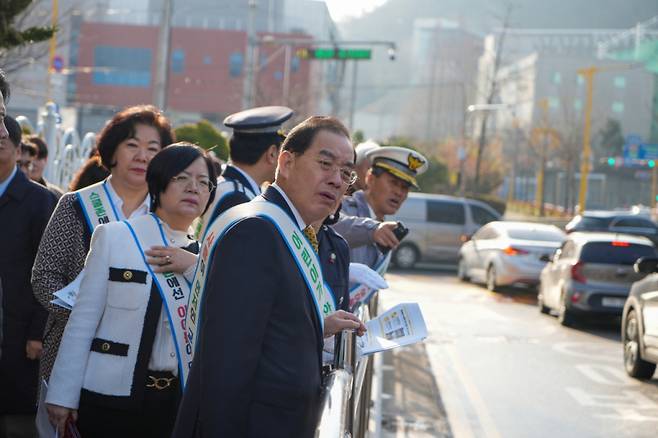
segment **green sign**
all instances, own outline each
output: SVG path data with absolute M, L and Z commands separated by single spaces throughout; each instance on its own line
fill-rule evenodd
M 304 49 L 299 49 L 296 53 L 299 58 L 304 59 L 331 60 L 335 59 L 344 60 L 367 60 L 371 59 L 371 49 L 358 49 L 314 48 L 306 48 Z

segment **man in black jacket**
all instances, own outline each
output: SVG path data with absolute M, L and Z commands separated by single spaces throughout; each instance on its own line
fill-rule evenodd
M 323 338 L 345 328 L 365 329 L 355 318 L 342 320 L 344 325 L 332 328 L 321 320 L 314 293 L 307 284 L 276 223 L 259 216 L 245 216 L 221 237 L 208 264 L 208 278 L 201 306 L 201 329 L 199 341 L 173 436 L 177 438 L 200 437 L 313 437 L 317 423 L 320 398 Z M 275 181 L 256 202 L 271 202 L 282 209 L 298 231 L 303 230 L 316 253 L 317 245 L 309 225 L 321 221 L 329 215 L 353 178 L 354 154 L 347 129 L 331 117 L 311 117 L 293 129 L 285 140 L 279 157 Z
M 35 301 L 30 284 L 31 270 L 41 237 L 56 203 L 56 197 L 42 186 L 32 181 L 17 168 L 21 139 L 20 125 L 14 119 L 6 115 L 4 97 L 8 95 L 0 80 L 0 115 L 4 121 L 0 126 L 0 243 L 0 280 L 2 284 L 3 333 L 2 352 L 0 359 L 0 437 L 37 437 L 33 418 L 36 411 L 36 392 L 38 381 L 38 360 L 41 353 L 41 343 L 47 312 Z

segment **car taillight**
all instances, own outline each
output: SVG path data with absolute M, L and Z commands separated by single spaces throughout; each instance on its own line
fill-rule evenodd
M 505 254 L 513 256 L 518 255 L 523 255 L 528 254 L 528 251 L 522 249 L 516 248 L 510 246 L 510 247 L 505 248 L 503 251 Z
M 577 303 L 580 299 L 582 295 L 580 292 L 575 292 L 571 295 L 571 299 L 570 297 L 572 303 Z
M 621 241 L 612 241 L 611 244 L 612 246 L 619 247 L 629 247 L 630 245 L 630 243 Z
M 471 239 L 469 235 L 465 234 L 461 234 L 460 237 L 460 241 L 463 243 L 467 242 Z
M 578 262 L 571 266 L 571 276 L 572 280 L 582 283 L 586 283 L 586 279 L 584 275 L 582 273 L 582 269 L 584 265 L 583 261 L 578 261 Z

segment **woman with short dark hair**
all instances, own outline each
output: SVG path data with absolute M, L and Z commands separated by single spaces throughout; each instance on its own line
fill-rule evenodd
M 106 125 L 98 136 L 98 151 L 104 167 L 110 172 L 110 176 L 102 181 L 72 193 L 68 193 L 61 198 L 43 235 L 33 268 L 32 283 L 35 296 L 41 305 L 49 311 L 43 343 L 43 353 L 40 364 L 40 378 L 48 381 L 60 342 L 70 311 L 52 303 L 53 293 L 72 283 L 81 272 L 89 247 L 91 235 L 99 224 L 122 220 L 147 214 L 151 204 L 145 177 L 147 166 L 156 153 L 173 142 L 174 135 L 169 122 L 156 107 L 141 105 L 127 108 L 115 115 Z
M 173 261 L 181 247 L 192 253 L 198 252 L 198 244 L 190 238 L 192 222 L 203 213 L 212 200 L 216 177 L 214 166 L 203 150 L 188 143 L 177 143 L 157 154 L 150 163 L 146 175 L 151 203 L 151 214 L 100 226 L 94 231 L 78 296 L 64 333 L 50 381 L 46 401 L 51 422 L 62 432 L 67 421 L 76 421 L 82 437 L 167 437 L 171 434 L 181 393 L 191 361 L 191 349 L 184 327 L 187 301 L 195 265 Z M 149 258 L 146 248 L 158 248 L 159 254 Z

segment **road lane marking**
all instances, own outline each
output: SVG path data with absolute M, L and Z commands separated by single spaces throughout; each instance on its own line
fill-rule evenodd
M 652 400 L 648 398 L 638 391 L 624 391 L 614 394 L 594 394 L 581 388 L 571 387 L 567 387 L 566 390 L 577 402 L 583 406 L 630 410 L 633 409 L 647 409 L 658 410 L 658 404 Z
M 598 364 L 579 364 L 574 367 L 592 381 L 600 384 L 614 386 L 636 386 L 641 385 L 641 383 L 630 378 L 622 369 L 608 365 Z
M 615 410 L 618 411 L 614 414 L 601 414 L 595 415 L 596 417 L 617 420 L 625 421 L 646 422 L 654 422 L 658 421 L 658 417 L 656 414 L 644 415 L 640 413 L 633 409 L 616 408 Z
M 488 409 L 479 391 L 458 356 L 456 348 L 452 346 L 445 346 L 444 349 L 461 384 L 463 389 L 475 412 L 479 425 L 485 436 L 493 438 L 502 438 Z M 464 425 L 455 425 L 451 422 L 455 436 L 463 436 L 457 434 L 457 429 L 461 430 Z M 472 430 L 469 424 L 470 433 L 469 436 L 472 436 Z
M 621 349 L 615 349 L 620 355 L 610 353 L 615 348 L 607 347 L 589 342 L 559 342 L 552 346 L 553 349 L 563 354 L 575 357 L 604 362 L 609 362 L 617 364 L 620 362 Z M 607 349 L 607 352 L 602 351 Z

